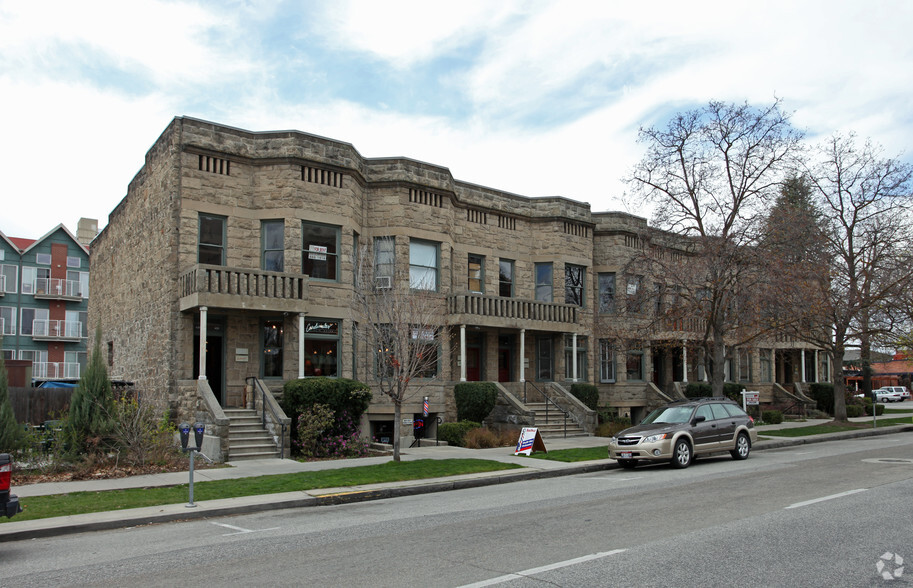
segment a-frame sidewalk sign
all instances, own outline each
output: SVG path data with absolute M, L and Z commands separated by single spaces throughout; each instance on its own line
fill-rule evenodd
M 542 451 L 547 453 L 547 450 L 538 428 L 523 428 L 515 450 L 515 455 L 524 454 L 528 456 L 535 451 Z

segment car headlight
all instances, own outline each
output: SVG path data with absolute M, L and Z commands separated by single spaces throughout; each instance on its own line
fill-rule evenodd
M 663 440 L 668 436 L 665 432 L 661 434 L 657 434 L 648 436 L 643 439 L 642 443 L 654 443 Z
M 613 437 L 615 436 L 611 437 L 609 442 L 610 442 L 611 445 L 617 445 L 617 437 Z

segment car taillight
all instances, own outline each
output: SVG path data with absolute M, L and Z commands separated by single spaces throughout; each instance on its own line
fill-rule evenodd
M 0 491 L 6 490 L 10 490 L 11 478 L 11 464 L 6 464 L 0 465 Z

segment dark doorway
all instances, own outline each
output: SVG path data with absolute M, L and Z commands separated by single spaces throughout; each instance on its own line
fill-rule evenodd
M 513 354 L 513 337 L 509 336 L 500 336 L 498 350 L 498 382 L 508 382 L 512 381 L 512 363 L 511 358 Z
M 221 406 L 225 407 L 224 380 L 224 324 L 220 321 L 214 321 L 211 316 L 208 321 L 206 344 L 206 376 L 212 391 Z M 195 327 L 193 351 L 193 379 L 199 379 L 199 323 Z
M 466 372 L 467 381 L 480 381 L 481 374 L 480 363 L 480 349 L 477 347 L 467 347 L 466 352 L 466 357 L 467 367 Z

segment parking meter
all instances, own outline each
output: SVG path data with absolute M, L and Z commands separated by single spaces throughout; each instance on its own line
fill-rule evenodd
M 191 426 L 187 423 L 182 423 L 177 427 L 179 428 L 180 438 L 182 449 L 186 450 L 188 448 L 190 431 Z
M 203 422 L 196 422 L 193 427 L 196 444 L 196 450 L 200 451 L 202 448 L 205 426 Z

